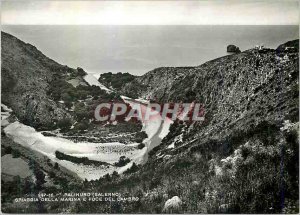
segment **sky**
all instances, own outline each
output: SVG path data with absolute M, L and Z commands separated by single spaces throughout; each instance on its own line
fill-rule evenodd
M 28 0 L 2 0 L 1 22 L 5 25 L 299 25 L 299 8 L 298 1 L 294 0 L 240 0 L 190 1 L 186 0 L 182 1 L 160 1 L 156 0 L 148 1 L 133 1 L 129 0 L 125 1 L 54 1 L 38 0 L 34 1 Z

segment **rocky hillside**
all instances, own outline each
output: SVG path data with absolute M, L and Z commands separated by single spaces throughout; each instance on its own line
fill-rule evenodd
M 226 134 L 235 128 L 249 128 L 265 120 L 272 122 L 288 119 L 294 121 L 298 120 L 298 68 L 299 64 L 298 51 L 292 51 L 285 53 L 278 52 L 269 49 L 263 50 L 251 49 L 235 55 L 230 55 L 210 61 L 197 67 L 173 68 L 158 68 L 140 77 L 138 77 L 132 82 L 126 85 L 123 89 L 124 94 L 139 97 L 155 99 L 160 102 L 176 102 L 189 100 L 199 102 L 205 104 L 207 124 L 208 123 L 206 127 L 200 126 L 202 131 L 200 135 L 203 139 L 203 135 L 212 137 L 212 134 L 216 135 L 216 130 Z M 136 89 L 138 85 L 143 86 Z
M 97 86 L 92 86 L 85 80 L 86 72 L 81 68 L 74 69 L 65 65 L 61 65 L 46 56 L 31 44 L 26 43 L 7 33 L 1 31 L 2 47 L 1 55 L 2 59 L 2 65 L 1 69 L 2 75 L 2 88 L 2 103 L 12 108 L 16 117 L 23 123 L 39 129 L 69 128 L 76 120 L 85 121 L 84 123 L 93 120 L 93 113 L 95 104 L 99 103 L 96 99 L 104 99 L 108 100 L 117 97 L 114 93 L 109 93 Z
M 227 56 L 207 62 L 197 67 L 173 68 L 158 68 L 142 76 L 137 78 L 122 89 L 125 94 L 137 97 L 151 98 L 161 102 L 165 102 L 196 101 L 205 105 L 206 119 L 204 123 L 196 123 L 190 128 L 185 130 L 186 140 L 179 144 L 187 145 L 201 138 L 202 140 L 207 138 L 214 139 L 224 138 L 240 129 L 246 131 L 265 121 L 272 123 L 282 122 L 285 120 L 298 121 L 298 77 L 299 57 L 298 52 L 293 50 L 289 52 L 278 52 L 268 49 L 263 50 L 251 49 L 238 54 Z M 173 131 L 172 136 L 176 137 Z M 140 85 L 143 87 L 136 89 Z
M 277 47 L 276 51 L 279 53 L 281 53 L 293 51 L 299 52 L 299 40 L 291 40 L 293 41 L 289 41 Z
M 105 94 L 98 88 L 76 84 L 81 82 L 83 73 L 80 68 L 76 70 L 58 64 L 46 57 L 34 47 L 21 41 L 6 33 L 2 33 L 2 102 L 13 109 L 18 118 L 27 124 L 37 127 L 46 125 L 50 122 L 72 116 L 77 122 L 90 121 L 89 112 L 95 101 L 116 99 L 119 94 L 137 98 L 143 98 L 162 102 L 197 102 L 205 105 L 205 121 L 192 123 L 176 121 L 171 125 L 169 134 L 163 139 L 161 144 L 150 151 L 147 163 L 143 165 L 133 165 L 121 175 L 114 173 L 91 181 L 69 183 L 63 182 L 58 193 L 121 193 L 123 199 L 138 197 L 138 201 L 94 202 L 67 202 L 56 204 L 49 201 L 43 205 L 45 211 L 53 213 L 69 212 L 80 213 L 84 208 L 85 213 L 261 213 L 299 213 L 299 86 L 299 64 L 298 41 L 291 41 L 280 46 L 275 50 L 264 48 L 252 49 L 213 60 L 196 67 L 167 67 L 155 69 L 140 77 L 123 77 L 128 83 L 121 83 L 116 76 L 103 76 L 109 84 L 118 90 L 117 95 Z M 35 211 L 38 206 L 33 203 L 26 209 L 20 204 L 18 211 L 30 213 Z M 93 135 L 100 135 L 99 131 L 93 130 Z M 128 124 L 124 124 L 124 129 L 128 129 Z M 109 129 L 108 133 L 117 132 Z M 88 127 L 83 126 L 84 132 Z
M 197 101 L 205 105 L 205 121 L 188 124 L 176 121 L 171 127 L 168 136 L 163 139 L 162 144 L 152 150 L 148 162 L 136 173 L 113 182 L 108 182 L 104 187 L 108 190 L 112 187 L 119 187 L 123 191 L 130 190 L 137 195 L 143 196 L 140 205 L 129 206 L 121 204 L 121 212 L 140 211 L 151 213 L 161 213 L 168 198 L 178 196 L 183 202 L 180 208 L 173 208 L 176 212 L 187 213 L 279 213 L 294 213 L 299 211 L 298 203 L 299 141 L 298 136 L 299 122 L 299 87 L 299 54 L 296 48 L 273 49 L 251 49 L 241 53 L 227 56 L 213 60 L 196 67 L 172 68 L 158 68 L 134 80 L 123 88 L 123 93 L 129 96 L 148 98 L 161 102 Z M 297 40 L 278 47 L 297 45 Z M 150 203 L 158 207 L 146 210 Z M 134 183 L 132 187 L 127 186 Z
M 13 109 L 17 117 L 23 122 L 29 125 L 36 127 L 42 126 L 46 127 L 53 122 L 69 116 L 67 112 L 50 98 L 47 94 L 49 84 L 54 77 L 55 72 L 67 73 L 67 67 L 61 65 L 50 59 L 43 54 L 35 47 L 27 43 L 25 43 L 13 36 L 4 32 L 1 32 L 1 53 L 2 65 L 1 70 L 2 76 L 1 80 L 2 102 Z

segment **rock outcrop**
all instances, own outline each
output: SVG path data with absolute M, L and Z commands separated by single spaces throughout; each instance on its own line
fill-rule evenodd
M 230 53 L 240 53 L 241 52 L 239 48 L 240 47 L 238 47 L 234 45 L 228 45 L 227 48 L 227 52 Z

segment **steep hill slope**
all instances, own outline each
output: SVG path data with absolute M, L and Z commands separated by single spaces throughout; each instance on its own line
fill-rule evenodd
M 49 58 L 32 45 L 24 42 L 9 34 L 1 31 L 2 49 L 1 55 L 2 59 L 2 65 L 1 69 L 2 75 L 2 103 L 12 108 L 17 118 L 24 124 L 40 129 L 53 129 L 59 127 L 71 127 L 70 123 L 75 122 L 79 115 L 85 114 L 85 118 L 93 119 L 92 114 L 94 110 L 91 103 L 97 103 L 97 99 L 104 99 L 108 100 L 117 97 L 95 79 L 94 80 L 81 68 L 74 69 L 64 65 L 61 65 Z M 83 110 L 77 107 L 86 107 Z M 87 100 L 91 106 L 86 105 Z
M 198 67 L 176 68 L 159 68 L 149 72 L 143 76 L 137 78 L 123 88 L 123 94 L 134 95 L 137 97 L 150 98 L 160 102 L 196 101 L 205 105 L 206 117 L 205 126 L 196 124 L 198 136 L 207 136 L 211 137 L 219 135 L 219 132 L 228 134 L 236 128 L 242 129 L 246 129 L 256 125 L 263 121 L 273 122 L 287 120 L 298 121 L 298 68 L 299 64 L 298 59 L 298 51 L 293 51 L 282 54 L 275 51 L 267 49 L 263 51 L 252 49 L 239 54 L 231 55 L 210 61 Z M 143 87 L 136 89 L 140 85 Z M 202 133 L 198 133 L 200 129 Z
M 299 211 L 298 204 L 299 141 L 298 136 L 299 122 L 299 87 L 299 55 L 296 49 L 282 50 L 260 49 L 251 49 L 241 53 L 227 56 L 213 60 L 196 67 L 174 68 L 158 68 L 140 77 L 136 78 L 122 89 L 122 93 L 134 97 L 150 98 L 159 102 L 166 102 L 195 101 L 205 104 L 205 121 L 192 123 L 176 122 L 171 126 L 169 134 L 163 139 L 162 143 L 150 152 L 149 160 L 138 172 L 113 181 L 99 180 L 99 189 L 109 191 L 114 187 L 118 187 L 119 192 L 129 190 L 136 195 L 141 196 L 141 201 L 137 204 L 130 205 L 120 204 L 115 212 L 127 212 L 137 211 L 149 213 L 161 213 L 166 200 L 177 195 L 184 203 L 178 212 L 185 213 L 277 213 L 281 212 L 294 213 Z M 101 211 L 100 207 L 91 207 L 91 211 Z M 148 204 L 158 205 L 154 208 L 147 208 Z
M 61 107 L 52 100 L 50 98 L 47 94 L 49 84 L 53 78 L 56 71 L 66 74 L 68 68 L 57 63 L 44 55 L 32 45 L 25 43 L 11 35 L 1 31 L 1 53 L 2 65 L 1 70 L 2 76 L 1 80 L 2 88 L 2 102 L 12 108 L 19 119 L 29 125 L 37 127 L 40 126 L 46 126 L 46 127 L 54 121 L 69 116 L 69 114 Z

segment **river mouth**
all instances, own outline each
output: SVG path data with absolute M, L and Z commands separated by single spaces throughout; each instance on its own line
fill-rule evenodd
M 138 147 L 139 143 L 133 142 L 129 144 L 125 144 L 120 142 L 96 142 L 97 139 L 90 142 L 88 140 L 82 141 L 75 141 L 62 135 L 48 135 L 52 131 L 45 132 L 40 132 L 29 126 L 23 124 L 17 121 L 10 123 L 6 123 L 3 130 L 7 137 L 14 141 L 16 143 L 32 151 L 38 152 L 47 157 L 53 162 L 57 163 L 61 166 L 74 173 L 83 180 L 95 180 L 107 174 L 111 174 L 115 171 L 119 174 L 123 173 L 127 170 L 134 164 L 143 164 L 147 162 L 149 151 L 160 144 L 162 140 L 168 133 L 172 121 L 170 120 L 165 121 L 158 117 L 157 119 L 143 123 L 142 131 L 146 132 L 148 136 L 143 142 L 146 147 L 140 148 Z M 120 158 L 126 156 L 130 161 L 123 165 L 125 166 L 115 165 L 119 162 Z M 88 159 L 90 166 L 85 163 L 71 162 L 75 159 Z M 57 152 L 61 153 L 72 158 L 73 159 L 58 159 Z M 146 111 L 148 105 L 144 104 L 142 106 L 142 111 Z M 136 100 L 128 100 L 124 99 L 124 101 L 133 104 Z

